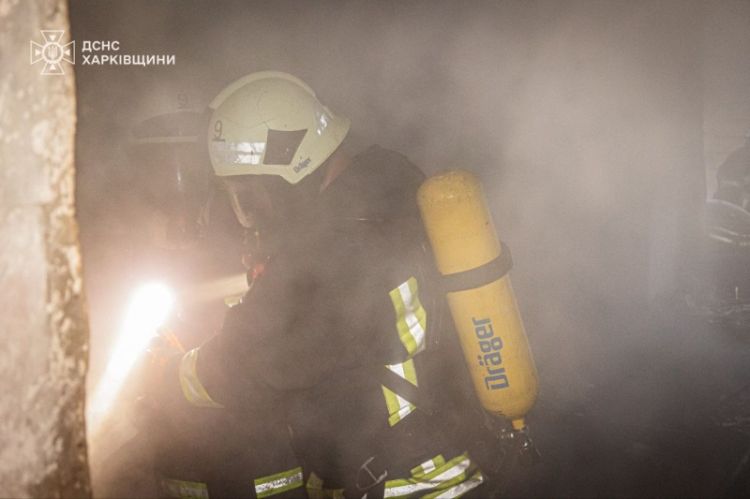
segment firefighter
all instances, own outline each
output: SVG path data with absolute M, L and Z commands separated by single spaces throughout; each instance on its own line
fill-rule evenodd
M 190 387 L 189 370 L 195 354 L 185 356 L 183 345 L 190 347 L 203 342 L 211 333 L 205 329 L 215 315 L 216 303 L 194 303 L 154 339 L 139 375 L 142 395 L 136 405 L 138 435 L 119 452 L 108 466 L 113 483 L 106 492 L 111 496 L 208 497 L 297 497 L 304 493 L 302 470 L 292 448 L 288 426 L 275 409 L 273 401 L 252 406 L 252 411 L 240 412 L 211 403 L 189 403 L 183 394 L 172 389 L 165 378 L 179 378 L 174 371 L 179 365 L 183 387 Z M 235 272 L 243 269 L 238 256 L 242 248 L 241 233 L 228 202 L 224 204 L 211 187 L 212 174 L 206 158 L 204 137 L 206 118 L 203 112 L 183 109 L 149 118 L 134 127 L 128 150 L 130 165 L 145 206 L 151 208 L 153 253 L 167 253 L 181 286 L 188 287 L 205 274 Z M 155 476 L 155 491 L 134 484 L 143 481 L 144 469 Z M 264 396 L 262 391 L 244 394 L 260 401 Z
M 191 405 L 247 415 L 242 421 L 273 415 L 287 424 L 305 471 L 305 488 L 311 497 L 398 497 L 425 496 L 452 497 L 481 492 L 485 477 L 460 443 L 456 444 L 443 423 L 449 419 L 433 388 L 446 378 L 435 353 L 439 330 L 437 293 L 415 195 L 425 176 L 402 155 L 374 145 L 360 152 L 349 135 L 350 121 L 326 108 L 306 84 L 294 76 L 279 72 L 258 72 L 232 83 L 211 102 L 207 140 L 211 166 L 229 196 L 235 215 L 255 243 L 251 255 L 254 281 L 240 303 L 228 311 L 222 330 L 203 345 L 184 354 L 177 365 L 182 396 Z M 273 496 L 299 484 L 297 471 L 283 470 L 263 481 L 255 481 L 255 494 L 260 497 Z M 256 447 L 246 449 L 262 460 L 272 449 Z

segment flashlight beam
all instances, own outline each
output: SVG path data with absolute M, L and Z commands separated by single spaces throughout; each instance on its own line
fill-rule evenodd
M 103 376 L 98 384 L 90 405 L 89 420 L 94 433 L 98 429 L 121 389 L 129 373 L 154 336 L 167 319 L 173 307 L 175 299 L 171 290 L 162 283 L 148 283 L 137 289 L 134 293 L 126 313 L 118 338 Z

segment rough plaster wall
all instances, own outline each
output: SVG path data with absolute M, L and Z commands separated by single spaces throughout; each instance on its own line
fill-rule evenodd
M 72 67 L 66 66 L 65 76 L 40 76 L 40 66 L 29 65 L 29 42 L 40 39 L 39 29 L 68 29 L 67 3 L 62 0 L 0 0 L 0 339 L 0 497 L 83 497 L 90 496 L 84 414 L 84 381 L 87 368 L 88 329 L 83 300 L 77 225 L 74 218 L 73 167 L 73 142 L 75 126 L 75 99 Z
M 704 52 L 705 65 L 704 70 L 704 133 L 708 196 L 712 195 L 716 188 L 716 171 L 723 161 L 736 149 L 741 147 L 750 128 L 750 2 L 746 0 L 716 2 L 712 3 L 706 17 Z

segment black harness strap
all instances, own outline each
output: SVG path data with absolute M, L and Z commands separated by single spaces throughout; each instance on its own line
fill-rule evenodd
M 511 270 L 513 263 L 510 250 L 505 243 L 500 242 L 501 248 L 501 252 L 499 256 L 487 263 L 478 267 L 465 271 L 442 276 L 441 282 L 443 291 L 447 293 L 460 291 L 477 288 L 491 283 L 503 277 Z
M 507 275 L 513 265 L 510 249 L 501 241 L 501 252 L 499 256 L 486 264 L 470 270 L 441 277 L 441 289 L 447 293 L 472 289 L 489 284 Z M 423 412 L 432 416 L 436 411 L 435 402 L 416 386 L 384 366 L 380 370 L 380 380 L 381 384 L 411 403 Z
M 395 393 L 399 396 L 410 402 L 423 412 L 432 416 L 435 412 L 435 402 L 416 386 L 384 366 L 380 369 L 380 378 L 381 384 Z

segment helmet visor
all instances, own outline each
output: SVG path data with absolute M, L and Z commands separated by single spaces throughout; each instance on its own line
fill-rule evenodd
M 294 159 L 298 149 L 307 131 L 307 129 L 290 131 L 277 130 L 269 129 L 267 135 L 267 141 L 265 154 L 263 163 L 267 165 L 290 165 Z

